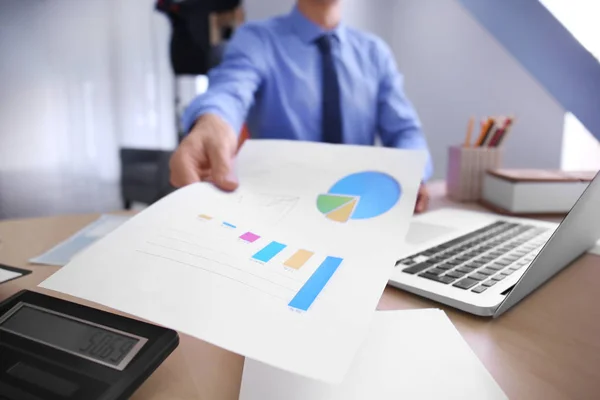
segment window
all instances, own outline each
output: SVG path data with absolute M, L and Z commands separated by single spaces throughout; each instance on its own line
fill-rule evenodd
M 539 0 L 569 32 L 600 62 L 600 24 L 597 23 L 600 16 L 600 1 L 594 0 Z
M 600 25 L 598 21 L 600 14 L 600 1 L 594 0 L 539 0 L 573 36 L 583 46 L 600 62 Z M 562 170 L 600 170 L 600 143 L 583 125 L 573 114 L 567 112 L 565 116 L 563 137 Z

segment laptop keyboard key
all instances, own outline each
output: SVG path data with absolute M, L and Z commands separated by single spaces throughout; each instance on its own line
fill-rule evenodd
M 421 253 L 413 258 L 417 263 L 421 263 L 426 261 L 430 258 Z
M 486 263 L 478 262 L 471 262 L 464 265 L 462 266 L 464 267 L 474 269 L 480 268 L 481 266 L 485 264 Z
M 479 259 L 472 260 L 468 263 L 477 266 L 479 266 L 484 265 L 487 261 L 482 258 L 477 258 Z
M 442 274 L 447 270 L 441 269 L 437 267 L 427 271 L 426 273 L 428 274 L 435 275 L 440 275 Z
M 424 273 L 419 275 L 419 276 L 442 283 L 447 284 L 454 282 L 457 279 L 452 277 L 446 276 L 448 275 L 442 276 L 434 275 L 426 273 Z
M 448 273 L 447 272 L 446 276 L 450 276 L 450 277 L 458 279 L 458 278 L 462 278 L 462 277 L 467 274 L 463 272 L 454 271 L 452 271 Z
M 472 292 L 479 293 L 481 293 L 485 291 L 488 287 L 481 285 L 479 286 L 478 286 L 473 289 L 472 288 Z
M 468 273 L 472 272 L 475 268 L 467 267 L 468 266 L 463 266 L 457 269 L 456 268 L 456 272 L 464 273 Z
M 498 271 L 503 269 L 505 267 L 496 263 L 495 263 L 486 267 L 486 268 L 491 269 L 495 271 Z
M 453 286 L 463 289 L 468 289 L 479 283 L 477 280 L 467 277 L 456 283 Z
M 492 279 L 491 279 L 486 281 L 481 285 L 488 287 L 490 287 L 496 284 L 497 283 L 499 282 Z
M 492 280 L 499 281 L 504 280 L 502 279 L 506 278 L 506 275 L 500 274 L 494 276 L 493 275 Z
M 481 274 L 489 276 L 494 274 L 498 271 L 497 270 L 490 268 L 487 267 L 482 270 L 478 271 Z
M 446 263 L 443 264 L 437 265 L 436 268 L 445 270 L 449 270 L 455 267 Z
M 404 269 L 402 271 L 406 273 L 413 274 L 420 272 L 434 265 L 432 264 L 427 262 L 423 262 Z
M 482 281 L 488 278 L 488 276 L 483 274 L 477 273 L 473 273 L 475 274 L 469 275 L 469 278 L 479 281 Z

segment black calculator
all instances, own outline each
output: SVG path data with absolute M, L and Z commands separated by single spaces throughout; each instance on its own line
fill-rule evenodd
M 179 335 L 172 330 L 31 291 L 23 290 L 0 304 L 0 399 L 20 400 L 113 400 L 129 398 L 135 391 L 173 351 L 179 345 Z

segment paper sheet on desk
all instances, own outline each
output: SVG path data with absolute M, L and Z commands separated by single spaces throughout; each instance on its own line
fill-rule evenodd
M 244 145 L 237 162 L 241 187 L 234 193 L 224 193 L 207 184 L 195 184 L 177 191 L 148 208 L 93 246 L 44 282 L 40 286 L 100 303 L 191 335 L 226 349 L 305 376 L 330 382 L 340 382 L 368 329 L 370 320 L 396 260 L 396 255 L 408 228 L 425 162 L 425 154 L 413 151 L 368 147 L 326 145 L 306 142 L 250 141 Z M 379 193 L 391 180 L 397 185 L 396 197 L 388 204 L 390 193 Z M 366 217 L 382 211 L 381 205 L 391 206 L 387 211 L 373 218 Z M 381 175 L 364 180 L 364 171 Z M 347 222 L 338 222 L 352 216 Z
M 446 316 L 442 310 L 383 311 L 375 313 L 370 332 L 359 350 L 345 379 L 340 385 L 331 385 L 295 375 L 247 358 L 245 362 L 240 395 L 240 400 L 354 400 L 375 399 L 379 400 L 418 399 L 480 399 L 493 400 L 508 399 L 503 392 Z
M 20 277 L 24 274 L 18 272 L 7 270 L 0 267 L 0 284 L 7 281 L 12 280 L 18 277 Z
M 87 248 L 99 239 L 111 232 L 130 218 L 129 216 L 109 215 L 102 215 L 102 216 L 67 239 L 39 256 L 29 260 L 31 263 L 58 266 L 64 266 L 75 256 Z

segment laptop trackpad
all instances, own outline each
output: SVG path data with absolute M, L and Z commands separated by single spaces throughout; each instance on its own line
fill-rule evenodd
M 410 223 L 408 232 L 406 237 L 406 241 L 408 244 L 415 245 L 422 244 L 420 243 L 431 241 L 448 234 L 454 231 L 456 229 L 451 227 L 433 224 L 418 221 L 414 221 Z

